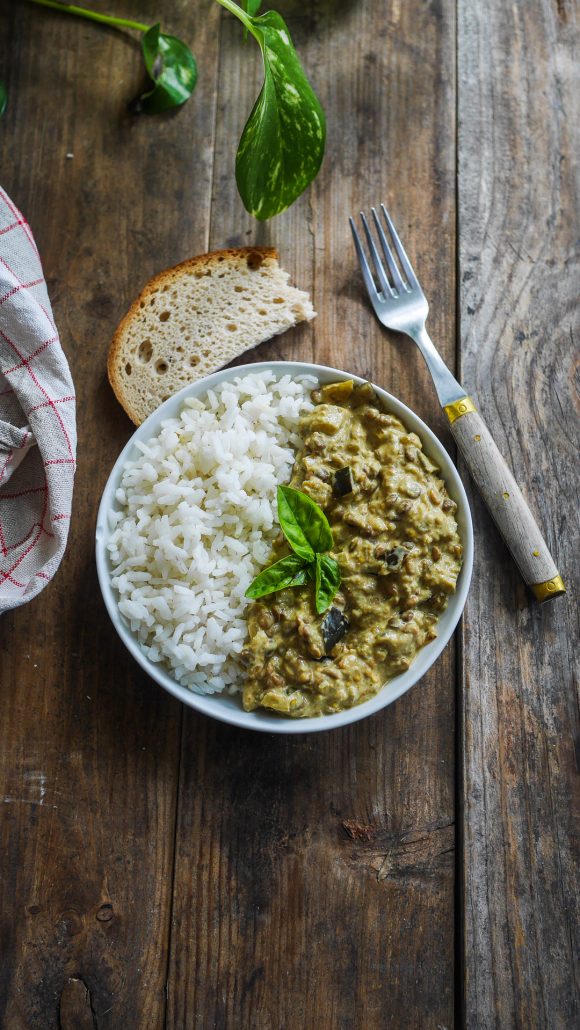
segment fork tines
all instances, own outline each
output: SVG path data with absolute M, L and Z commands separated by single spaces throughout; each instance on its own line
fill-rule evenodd
M 371 256 L 381 293 L 386 297 L 394 297 L 419 287 L 418 281 L 385 205 L 381 204 L 381 211 L 400 265 L 396 262 L 392 247 L 375 208 L 371 208 L 372 216 L 386 265 L 386 271 L 365 215 L 361 210 L 360 215 L 369 251 Z M 349 220 L 364 280 L 369 291 L 376 291 L 377 287 L 363 246 L 352 217 Z

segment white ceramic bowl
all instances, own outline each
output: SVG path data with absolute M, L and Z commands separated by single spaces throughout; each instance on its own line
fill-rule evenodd
M 464 550 L 464 560 L 457 587 L 438 623 L 438 636 L 418 653 L 409 670 L 393 679 L 374 697 L 345 711 L 317 718 L 291 719 L 265 710 L 243 711 L 239 695 L 204 695 L 195 693 L 176 682 L 168 669 L 149 660 L 118 609 L 117 596 L 111 585 L 111 571 L 106 545 L 109 533 L 108 513 L 116 507 L 115 496 L 125 462 L 131 458 L 136 440 L 145 441 L 157 432 L 163 419 L 176 417 L 186 396 L 200 397 L 211 387 L 245 373 L 270 369 L 278 374 L 315 375 L 322 384 L 343 379 L 354 379 L 358 384 L 364 381 L 353 375 L 328 367 L 296 362 L 264 362 L 225 369 L 185 388 L 162 404 L 135 432 L 117 459 L 103 493 L 98 514 L 96 532 L 96 558 L 99 582 L 106 607 L 116 630 L 128 650 L 152 679 L 189 706 L 207 715 L 240 727 L 272 733 L 301 733 L 327 730 L 355 722 L 375 713 L 397 699 L 422 678 L 439 656 L 451 637 L 465 605 L 472 572 L 473 554 L 473 531 L 468 501 L 456 468 L 438 439 L 416 414 L 397 399 L 375 385 L 376 391 L 388 411 L 399 417 L 409 429 L 421 437 L 426 453 L 439 465 L 450 496 L 458 504 L 456 516 Z

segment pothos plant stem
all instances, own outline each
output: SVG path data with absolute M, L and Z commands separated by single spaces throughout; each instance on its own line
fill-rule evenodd
M 66 3 L 62 3 L 57 0 L 30 0 L 30 2 L 84 18 L 90 20 L 117 27 L 123 27 L 132 29 L 143 32 L 147 32 L 150 26 L 130 20 L 107 15 Z
M 248 0 L 242 5 L 234 0 L 215 0 L 242 24 L 246 33 L 253 36 L 261 49 L 264 68 L 264 83 L 241 137 L 236 158 L 236 180 L 241 197 L 247 210 L 262 221 L 286 210 L 306 188 L 318 173 L 324 152 L 325 130 L 324 113 L 302 69 L 283 19 L 274 10 L 257 17 L 262 0 Z M 188 46 L 176 37 L 162 32 L 160 22 L 150 26 L 132 20 L 101 13 L 59 0 L 29 0 L 35 4 L 112 27 L 130 29 L 142 34 L 141 45 L 146 68 L 152 86 L 131 105 L 132 110 L 153 114 L 179 106 L 190 98 L 197 80 L 196 60 Z M 6 104 L 6 91 L 0 82 L 0 115 Z
M 259 41 L 259 38 L 255 31 L 251 20 L 240 6 L 232 0 L 217 0 L 217 2 L 241 21 L 246 29 Z

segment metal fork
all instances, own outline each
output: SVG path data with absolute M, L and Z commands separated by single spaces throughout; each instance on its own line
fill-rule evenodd
M 375 208 L 371 208 L 376 239 L 363 212 L 360 216 L 372 264 L 372 270 L 353 218 L 349 219 L 364 281 L 377 318 L 386 328 L 409 335 L 418 346 L 430 371 L 440 403 L 449 421 L 450 430 L 477 485 L 524 579 L 539 601 L 543 601 L 565 593 L 564 584 L 533 516 L 507 465 L 469 395 L 448 369 L 425 329 L 429 305 L 385 206 L 381 203 L 382 221 Z

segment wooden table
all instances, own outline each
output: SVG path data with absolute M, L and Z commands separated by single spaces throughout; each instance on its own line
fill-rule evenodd
M 56 581 L 33 602 L 3 618 L 0 644 L 2 835 L 0 1023 L 5 1028 L 317 1028 L 560 1028 L 577 1026 L 578 895 L 573 828 L 579 722 L 574 685 L 578 512 L 573 368 L 577 351 L 578 100 L 578 7 L 570 0 L 325 0 L 279 3 L 328 116 L 328 152 L 318 181 L 290 211 L 264 226 L 245 214 L 233 181 L 234 148 L 261 81 L 258 48 L 243 44 L 239 25 L 209 0 L 95 2 L 93 7 L 152 23 L 163 13 L 165 29 L 191 40 L 201 71 L 195 97 L 177 116 L 132 119 L 124 106 L 143 83 L 138 48 L 128 36 L 19 2 L 3 9 L 0 76 L 8 80 L 11 103 L 0 125 L 1 181 L 33 226 L 78 395 L 79 465 L 69 547 Z M 318 319 L 249 355 L 332 363 L 373 379 L 409 403 L 451 447 L 426 369 L 412 346 L 381 331 L 362 295 L 346 215 L 381 199 L 388 201 L 431 302 L 430 330 L 445 356 L 470 387 L 539 519 L 570 591 L 567 598 L 542 607 L 532 602 L 476 493 L 470 490 L 478 550 L 462 632 L 420 684 L 381 714 L 341 731 L 286 739 L 237 731 L 186 710 L 147 678 L 124 651 L 105 614 L 95 575 L 93 533 L 98 499 L 113 462 L 132 430 L 105 380 L 106 351 L 116 323 L 145 281 L 158 270 L 209 248 L 274 243 L 297 284 L 312 291 Z

